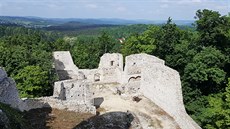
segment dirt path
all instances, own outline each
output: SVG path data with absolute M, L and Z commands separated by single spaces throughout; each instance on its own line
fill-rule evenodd
M 78 124 L 84 120 L 86 120 L 93 116 L 92 114 L 88 114 L 78 113 L 70 111 L 62 110 L 47 108 L 43 108 L 41 109 L 33 109 L 26 113 L 25 117 L 28 121 L 33 129 L 72 129 Z

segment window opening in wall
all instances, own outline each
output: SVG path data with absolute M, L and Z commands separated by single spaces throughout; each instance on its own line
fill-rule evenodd
M 100 74 L 98 73 L 94 75 L 94 80 L 95 82 L 100 81 Z
M 112 67 L 114 65 L 114 61 L 111 61 L 110 64 Z

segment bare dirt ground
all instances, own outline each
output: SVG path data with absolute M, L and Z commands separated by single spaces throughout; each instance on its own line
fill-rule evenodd
M 33 129 L 72 129 L 77 125 L 84 120 L 86 120 L 94 115 L 90 114 L 80 113 L 64 110 L 62 110 L 47 108 L 43 108 L 41 109 L 33 109 L 26 113 L 25 117 L 28 121 Z

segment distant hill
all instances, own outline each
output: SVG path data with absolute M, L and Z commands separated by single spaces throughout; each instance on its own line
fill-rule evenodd
M 48 27 L 43 27 L 43 29 L 48 30 L 54 31 L 52 30 L 59 31 L 75 31 L 79 30 L 92 29 L 96 28 L 109 27 L 114 27 L 118 25 L 104 24 L 96 24 L 84 23 L 76 21 L 71 21 L 69 22 L 57 25 L 47 26 Z
M 0 16 L 0 24 L 4 24 L 2 25 L 9 24 L 14 24 L 21 25 L 27 27 L 40 28 L 48 26 L 53 25 L 59 24 L 59 22 L 51 19 L 47 19 L 36 17 L 22 17 L 6 16 Z
M 123 25 L 142 24 L 162 24 L 166 23 L 166 20 L 158 20 L 154 21 L 148 20 L 135 20 L 117 19 L 105 19 L 107 18 L 96 19 L 88 18 L 90 19 L 71 18 L 49 18 L 31 17 L 26 17 L 8 16 L 0 16 L 0 25 L 3 24 L 12 24 L 21 25 L 26 27 L 39 28 L 55 26 L 55 27 L 60 26 L 69 26 L 73 25 L 74 27 L 84 25 L 82 26 L 95 25 L 104 25 L 102 26 L 111 25 Z M 176 20 L 172 22 L 174 22 L 179 25 L 186 25 L 190 26 L 194 21 L 190 20 Z

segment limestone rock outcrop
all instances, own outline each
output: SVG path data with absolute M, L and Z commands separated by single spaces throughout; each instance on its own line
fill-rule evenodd
M 20 102 L 19 94 L 17 88 L 16 89 L 16 84 L 14 80 L 8 77 L 7 76 L 6 72 L 0 67 L 0 102 L 3 103 L 11 105 L 11 107 L 16 108 L 18 108 L 18 106 Z

